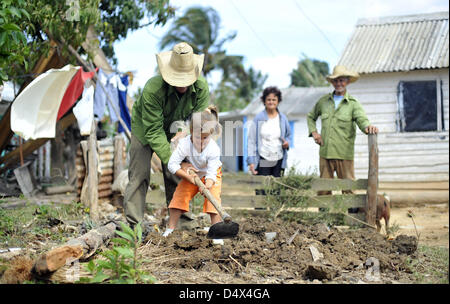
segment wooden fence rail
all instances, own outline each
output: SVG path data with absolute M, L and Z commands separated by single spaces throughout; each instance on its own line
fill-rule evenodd
M 378 183 L 378 156 L 377 139 L 376 135 L 369 135 L 369 166 L 368 179 L 359 179 L 355 180 L 345 179 L 333 179 L 313 178 L 311 181 L 311 188 L 303 193 L 307 198 L 303 206 L 312 207 L 323 207 L 332 209 L 338 205 L 340 209 L 362 207 L 361 210 L 365 209 L 365 221 L 370 225 L 375 226 Z M 268 198 L 264 195 L 258 195 L 262 191 L 257 191 L 268 187 L 272 179 L 276 182 L 281 180 L 278 178 L 263 176 L 254 176 L 249 174 L 237 173 L 224 173 L 221 198 L 223 207 L 227 209 L 243 208 L 266 209 L 267 205 L 264 201 Z M 165 206 L 165 199 L 164 192 L 156 188 L 156 190 L 150 191 L 147 196 L 147 201 L 156 206 Z M 324 191 L 343 191 L 348 190 L 366 193 L 322 195 L 311 195 L 311 192 Z M 300 191 L 295 195 L 286 195 L 286 191 L 281 190 L 279 194 L 279 200 L 285 200 L 290 199 L 294 200 L 301 198 L 302 192 Z M 151 177 L 151 184 L 163 185 L 162 173 L 154 173 Z

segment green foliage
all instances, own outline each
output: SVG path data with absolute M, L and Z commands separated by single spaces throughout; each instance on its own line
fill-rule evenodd
M 265 202 L 267 207 L 270 209 L 272 214 L 276 217 L 283 209 L 293 207 L 302 209 L 306 211 L 308 207 L 308 198 L 313 196 L 315 193 L 310 190 L 312 180 L 314 176 L 309 174 L 303 175 L 297 173 L 294 167 L 291 167 L 289 171 L 285 172 L 284 176 L 276 179 L 270 179 L 265 188 L 266 198 Z
M 4 237 L 15 233 L 18 231 L 18 227 L 15 225 L 16 221 L 14 217 L 10 215 L 7 211 L 0 208 L 0 237 Z
M 111 241 L 115 244 L 112 249 L 100 253 L 106 260 L 97 259 L 96 261 L 92 260 L 87 264 L 87 269 L 93 276 L 93 278 L 81 278 L 79 282 L 88 283 L 102 283 L 125 284 L 148 283 L 154 283 L 156 279 L 139 268 L 140 264 L 137 255 L 137 250 L 142 242 L 142 230 L 140 222 L 132 229 L 124 223 L 120 223 L 121 227 L 121 231 L 115 231 L 121 238 L 115 238 Z
M 266 195 L 264 203 L 268 207 L 273 218 L 280 216 L 283 220 L 302 222 L 309 224 L 324 223 L 328 225 L 338 225 L 343 223 L 343 215 L 338 213 L 347 211 L 343 198 L 335 203 L 331 208 L 325 208 L 319 212 L 309 210 L 311 203 L 317 195 L 316 191 L 311 190 L 312 179 L 318 176 L 314 173 L 310 172 L 299 174 L 293 165 L 282 177 L 276 179 L 270 178 L 266 184 L 264 191 Z M 289 208 L 297 208 L 296 212 L 287 211 Z M 282 215 L 279 214 L 284 211 Z
M 27 2 L 23 0 L 6 0 L 0 2 L 0 86 L 3 82 L 8 80 L 8 70 L 11 63 L 15 66 L 22 63 L 27 69 L 27 62 L 26 58 L 30 55 L 30 49 L 27 44 L 27 39 L 23 32 L 25 23 L 30 22 L 30 15 L 26 9 Z
M 236 32 L 232 32 L 220 39 L 220 17 L 216 10 L 210 7 L 206 8 L 198 7 L 192 7 L 187 9 L 183 16 L 176 19 L 167 33 L 163 37 L 160 43 L 160 49 L 173 46 L 177 43 L 184 41 L 191 45 L 195 53 L 205 55 L 204 61 L 203 72 L 206 77 L 212 70 L 216 68 L 220 60 L 224 57 L 225 53 L 223 46 L 225 42 L 233 40 L 236 36 Z
M 291 85 L 299 87 L 315 87 L 328 86 L 328 82 L 327 82 L 325 77 L 328 75 L 329 71 L 328 63 L 323 61 L 316 60 L 314 59 L 312 60 L 303 54 L 303 59 L 298 62 L 297 68 L 292 71 L 290 75 L 291 77 Z
M 409 257 L 406 261 L 406 265 L 408 269 L 415 277 L 418 283 L 433 284 L 449 284 L 449 276 L 448 272 L 449 268 L 449 252 L 448 248 L 440 247 L 434 247 L 422 245 L 418 247 L 417 258 Z
M 244 57 L 240 56 L 226 56 L 219 62 L 218 66 L 223 72 L 221 81 L 214 92 L 214 96 L 213 103 L 219 106 L 220 111 L 227 111 L 244 108 L 255 97 L 257 93 L 261 91 L 268 76 L 261 73 L 261 72 L 254 70 L 251 66 L 247 71 L 242 62 Z
M 99 7 L 101 14 L 101 22 L 96 23 L 96 32 L 100 34 L 101 47 L 106 56 L 112 59 L 114 66 L 117 62 L 114 53 L 113 43 L 118 40 L 124 39 L 129 32 L 150 25 L 163 25 L 175 14 L 175 9 L 171 7 L 168 0 L 101 0 Z M 145 24 L 140 24 L 143 19 L 149 21 Z
M 94 28 L 99 34 L 100 45 L 108 58 L 112 59 L 116 63 L 113 47 L 114 41 L 125 38 L 128 32 L 150 24 L 164 24 L 174 13 L 174 9 L 169 6 L 169 0 L 81 0 L 35 0 L 31 1 L 19 0 L 5 0 L 0 2 L 0 84 L 9 79 L 13 78 L 20 86 L 24 80 L 21 76 L 29 73 L 41 55 L 46 55 L 54 45 L 50 45 L 50 40 L 61 41 L 66 41 L 77 50 L 86 39 L 86 34 L 90 26 L 94 26 Z M 76 64 L 75 59 L 69 53 L 67 49 L 62 48 L 62 56 L 68 58 L 70 62 Z M 148 18 L 148 23 L 140 26 L 140 19 Z
M 244 108 L 254 97 L 257 92 L 261 90 L 267 76 L 262 74 L 250 67 L 247 71 L 243 64 L 243 56 L 228 55 L 223 47 L 225 43 L 233 40 L 236 36 L 236 32 L 230 32 L 222 38 L 220 33 L 221 23 L 220 17 L 217 11 L 210 7 L 205 8 L 201 7 L 191 7 L 186 10 L 183 16 L 176 19 L 170 29 L 163 37 L 160 43 L 160 49 L 171 47 L 177 43 L 184 41 L 188 43 L 193 47 L 194 53 L 201 54 L 205 56 L 203 68 L 203 75 L 208 76 L 212 70 L 218 70 L 222 72 L 222 79 L 218 86 L 213 93 L 212 102 L 218 106 L 220 111 L 227 111 Z

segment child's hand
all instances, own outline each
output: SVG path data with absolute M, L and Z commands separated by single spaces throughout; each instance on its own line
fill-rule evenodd
M 214 181 L 211 179 L 206 179 L 205 183 L 205 187 L 209 190 L 211 189 L 214 184 Z

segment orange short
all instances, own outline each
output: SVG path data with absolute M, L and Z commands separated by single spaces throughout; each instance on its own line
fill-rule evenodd
M 175 191 L 172 199 L 169 205 L 169 208 L 174 208 L 182 210 L 188 213 L 189 209 L 189 203 L 192 199 L 199 191 L 197 186 L 184 179 L 182 179 L 179 183 Z M 210 189 L 211 194 L 214 196 L 219 204 L 222 202 L 220 197 L 221 193 L 222 177 L 222 168 L 220 167 L 217 171 L 216 181 L 214 185 Z M 212 213 L 216 214 L 218 213 L 212 204 L 205 197 L 203 208 L 203 213 Z M 201 182 L 205 183 L 205 177 L 203 177 Z

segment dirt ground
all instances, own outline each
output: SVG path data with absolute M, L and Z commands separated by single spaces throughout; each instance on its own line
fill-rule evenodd
M 278 218 L 274 221 L 263 215 L 238 213 L 233 215 L 233 220 L 241 225 L 237 238 L 224 240 L 224 245 L 214 245 L 211 240 L 207 239 L 204 227 L 209 221 L 204 221 L 199 225 L 192 225 L 188 228 L 177 230 L 167 238 L 163 238 L 159 232 L 155 231 L 148 234 L 138 252 L 142 269 L 154 276 L 158 284 L 209 283 L 243 284 L 247 283 L 260 284 L 273 283 L 316 284 L 367 284 L 424 283 L 448 283 L 449 218 L 448 213 L 448 204 L 436 204 L 405 208 L 392 208 L 390 226 L 396 228 L 391 239 L 385 236 L 383 227 L 380 233 L 368 228 L 354 228 L 346 226 L 329 227 L 324 224 L 309 225 L 299 222 L 288 222 Z M 33 243 L 33 254 L 26 248 L 19 256 L 27 256 L 33 260 L 41 253 L 59 244 L 47 242 L 46 237 L 40 234 L 33 235 L 40 240 Z M 66 238 L 77 237 L 81 232 L 85 223 L 81 220 L 71 223 L 80 232 L 71 236 L 67 234 Z M 439 248 L 440 264 L 436 264 L 435 254 L 422 248 L 429 248 Z M 164 214 L 161 213 L 159 229 L 164 229 Z M 271 241 L 267 239 L 266 233 L 275 232 L 276 236 Z M 51 229 L 57 231 L 62 224 L 55 223 Z M 25 234 L 31 227 L 21 230 Z M 412 213 L 414 217 L 408 217 L 408 212 Z
M 324 283 L 357 284 L 372 283 L 378 284 L 411 283 L 417 282 L 418 276 L 410 261 L 419 260 L 422 266 L 433 263 L 424 253 L 417 250 L 418 245 L 448 247 L 448 204 L 414 208 L 392 209 L 391 223 L 398 226 L 395 237 L 387 239 L 384 234 L 368 229 L 352 229 L 344 227 L 328 227 L 324 224 L 306 225 L 295 223 L 288 223 L 279 219 L 271 221 L 264 217 L 253 216 L 236 218 L 240 225 L 240 231 L 237 238 L 224 240 L 224 246 L 214 245 L 206 238 L 204 230 L 188 231 L 176 231 L 166 239 L 155 233 L 150 234 L 139 251 L 143 259 L 150 261 L 143 267 L 157 278 L 159 283 L 253 283 L 257 284 L 272 283 Z M 412 219 L 406 215 L 408 210 L 412 210 L 419 235 L 419 244 Z M 276 236 L 271 242 L 266 239 L 267 232 L 275 232 Z M 448 268 L 435 276 L 448 277 Z M 313 251 L 317 253 L 317 260 L 313 261 Z
M 399 233 L 407 235 L 416 236 L 419 234 L 419 244 L 422 244 L 430 246 L 440 246 L 449 249 L 449 206 L 447 202 L 446 204 L 433 204 L 417 207 L 393 208 L 391 211 L 391 218 L 390 220 L 391 226 L 397 224 L 399 227 Z M 406 215 L 410 209 L 415 216 L 414 219 L 416 227 L 414 227 L 414 224 L 411 218 Z

